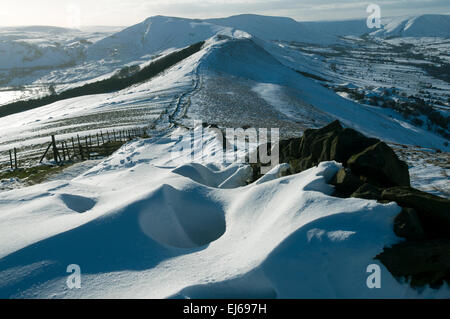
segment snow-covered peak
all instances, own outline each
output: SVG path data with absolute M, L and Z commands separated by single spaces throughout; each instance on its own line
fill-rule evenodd
M 170 49 L 178 49 L 200 41 L 204 41 L 218 34 L 233 36 L 248 34 L 266 40 L 288 41 L 316 43 L 328 43 L 334 41 L 331 36 L 319 33 L 290 18 L 253 15 L 239 15 L 226 18 L 204 20 L 162 16 L 153 16 L 140 23 L 127 28 L 96 43 L 88 49 L 88 57 L 98 59 L 107 56 L 122 59 L 130 57 L 140 57 L 144 55 L 155 55 Z
M 170 49 L 178 49 L 197 42 L 203 41 L 219 33 L 231 33 L 230 28 L 221 27 L 198 20 L 160 16 L 156 16 L 147 19 L 140 23 L 127 28 L 100 41 L 95 44 L 88 49 L 88 57 L 93 58 L 99 58 L 107 56 L 123 59 L 148 55 L 154 55 Z
M 326 43 L 334 41 L 331 37 L 325 34 L 322 34 L 291 18 L 267 16 L 248 14 L 243 14 L 229 17 L 227 18 L 209 19 L 204 21 L 206 21 L 217 25 L 230 27 L 242 30 L 262 39 L 267 40 L 289 41 L 315 43 Z

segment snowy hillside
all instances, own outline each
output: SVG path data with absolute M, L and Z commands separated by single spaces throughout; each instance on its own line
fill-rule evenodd
M 340 96 L 284 65 L 261 46 L 261 42 L 245 33 L 236 33 L 234 38 L 219 36 L 209 39 L 202 50 L 151 80 L 114 93 L 78 97 L 53 103 L 36 109 L 0 118 L 0 151 L 5 162 L 10 148 L 27 149 L 32 145 L 43 147 L 49 135 L 55 134 L 65 138 L 77 133 L 81 136 L 103 130 L 145 125 L 159 119 L 159 124 L 166 126 L 170 124 L 166 114 L 173 114 L 173 119 L 188 126 L 192 126 L 192 119 L 198 119 L 228 127 L 250 125 L 256 127 L 281 127 L 282 137 L 299 136 L 304 129 L 321 126 L 337 118 L 348 126 L 390 142 L 447 150 L 444 139 L 423 129 L 410 125 L 400 117 L 381 108 L 358 104 Z
M 425 15 L 384 19 L 382 29 L 372 33 L 372 35 L 386 38 L 387 37 L 437 37 L 450 38 L 450 15 L 434 15 L 429 14 Z
M 122 31 L 105 38 L 90 46 L 87 52 L 88 59 L 114 58 L 124 60 L 135 59 L 146 55 L 150 56 L 171 49 L 178 49 L 197 42 L 203 41 L 220 32 L 231 34 L 231 29 L 221 27 L 201 21 L 179 18 L 156 16 L 147 19 L 141 23 L 130 27 Z
M 416 38 L 425 37 L 439 37 L 446 38 L 450 37 L 450 15 L 428 14 L 418 15 L 394 17 L 381 17 L 381 29 L 371 29 L 367 27 L 366 19 L 334 21 L 300 22 L 305 26 L 316 33 L 333 35 L 338 36 L 355 36 L 359 37 L 366 34 L 376 37 L 386 38 L 393 37 L 412 37 Z
M 23 68 L 46 67 L 58 67 L 73 63 L 83 58 L 84 52 L 88 45 L 108 35 L 117 30 L 117 28 L 106 28 L 99 32 L 95 29 L 91 29 L 87 32 L 78 30 L 52 27 L 35 26 L 31 27 L 0 27 L 0 69 Z
M 442 196 L 450 197 L 448 125 L 450 86 L 446 72 L 448 40 L 426 23 L 427 16 L 389 22 L 372 37 L 359 37 L 368 31 L 356 21 L 303 23 L 287 18 L 242 15 L 227 18 L 201 20 L 156 16 L 122 30 L 89 28 L 82 30 L 41 28 L 0 30 L 0 46 L 10 57 L 0 56 L 0 104 L 15 98 L 35 98 L 49 93 L 48 84 L 55 85 L 52 103 L 0 117 L 0 174 L 11 175 L 10 149 L 17 151 L 21 173 L 29 168 L 58 167 L 53 160 L 42 156 L 53 134 L 59 143 L 78 137 L 87 144 L 88 136 L 125 129 L 144 129 L 145 136 L 121 144 L 106 156 L 96 153 L 91 160 L 65 164 L 51 179 L 30 187 L 28 177 L 0 179 L 0 298 L 447 298 L 450 288 L 416 290 L 396 280 L 374 257 L 387 247 L 403 241 L 394 234 L 394 219 L 402 209 L 398 204 L 365 199 L 333 197 L 335 188 L 329 184 L 343 164 L 332 161 L 323 162 L 298 174 L 284 176 L 289 164 L 278 165 L 259 180 L 253 181 L 253 168 L 242 161 L 246 154 L 229 152 L 219 159 L 225 144 L 215 139 L 217 131 L 205 129 L 198 121 L 216 128 L 279 128 L 282 139 L 302 136 L 306 129 L 319 128 L 337 119 L 345 126 L 385 141 L 408 162 L 404 166 L 416 188 Z M 81 266 L 82 282 L 81 289 L 68 289 L 66 266 L 73 264 Z M 381 289 L 369 289 L 366 283 L 370 263 L 381 266 Z M 165 66 L 135 81 L 128 81 L 156 62 Z M 65 98 L 57 93 L 77 86 L 80 94 Z M 82 85 L 96 81 L 104 90 L 97 94 Z M 204 137 L 189 146 L 180 137 L 191 135 Z M 112 79 L 126 85 L 114 89 L 103 84 Z M 197 47 L 180 58 L 178 52 Z M 255 151 L 259 143 L 250 142 L 249 149 Z M 438 38 L 423 40 L 430 32 Z M 393 34 L 411 38 L 391 39 Z M 126 73 L 132 65 L 137 73 Z
M 339 96 L 310 79 L 303 76 L 282 64 L 252 39 L 243 38 L 224 41 L 212 45 L 199 67 L 209 72 L 214 71 L 213 76 L 230 76 L 237 77 L 237 81 L 243 79 L 252 81 L 245 83 L 273 108 L 286 117 L 299 121 L 304 120 L 307 115 L 304 111 L 305 105 L 313 106 L 308 112 L 314 111 L 318 113 L 327 114 L 331 118 L 338 119 L 347 125 L 365 133 L 371 136 L 375 136 L 385 140 L 402 144 L 416 144 L 427 147 L 442 148 L 449 151 L 450 148 L 444 146 L 445 140 L 429 132 L 412 126 L 379 108 L 360 105 Z M 220 114 L 228 108 L 238 107 L 238 105 L 228 104 L 220 101 L 221 105 L 216 111 L 216 122 L 220 120 Z M 291 100 L 296 100 L 300 102 L 300 106 L 285 104 L 279 101 L 281 96 L 285 96 Z M 320 119 L 320 115 L 314 116 L 316 119 Z M 213 106 L 208 104 L 209 109 Z
M 369 29 L 365 19 L 355 19 L 357 20 L 328 21 L 302 22 L 305 26 L 314 31 L 323 34 L 327 34 L 340 37 L 347 36 L 354 36 L 359 37 L 365 34 L 373 32 L 373 29 Z
M 16 100 L 45 95 L 49 93 L 48 89 L 51 84 L 58 88 L 59 84 L 64 88 L 66 82 L 78 82 L 89 79 L 111 72 L 110 68 L 105 69 L 100 63 L 90 64 L 85 62 L 85 56 L 87 48 L 97 41 L 120 30 L 118 27 L 93 27 L 80 30 L 39 26 L 29 27 L 0 27 L 0 105 Z
M 157 54 L 169 49 L 178 49 L 193 43 L 205 40 L 217 34 L 231 35 L 234 30 L 240 30 L 262 39 L 267 40 L 288 41 L 318 43 L 326 43 L 335 40 L 328 36 L 311 30 L 292 19 L 288 18 L 251 15 L 242 15 L 219 19 L 209 19 L 203 20 L 179 18 L 161 16 L 151 17 L 140 23 L 104 39 L 88 48 L 88 58 L 99 58 L 110 57 L 124 59 L 136 58 L 146 55 Z
M 359 36 L 368 33 L 378 37 L 389 38 L 393 36 L 412 37 L 447 37 L 448 15 L 428 15 L 394 19 L 384 19 L 381 30 L 368 29 L 365 20 L 359 20 L 328 22 L 299 22 L 289 18 L 252 15 L 239 15 L 226 18 L 200 20 L 159 16 L 151 17 L 140 23 L 122 30 L 116 27 L 107 28 L 89 27 L 79 30 L 45 27 L 0 28 L 0 84 L 6 88 L 0 91 L 0 105 L 19 99 L 25 99 L 34 96 L 47 94 L 49 85 L 53 84 L 58 92 L 111 74 L 128 65 L 145 65 L 150 60 L 161 54 L 185 47 L 196 42 L 203 41 L 217 34 L 231 35 L 235 32 L 245 32 L 268 43 L 307 44 L 326 51 L 338 44 L 346 46 L 340 37 Z M 289 64 L 304 70 L 318 63 L 318 59 L 305 60 L 289 57 Z M 447 48 L 439 46 L 437 50 L 445 52 Z M 280 52 L 279 58 L 286 57 L 286 52 Z

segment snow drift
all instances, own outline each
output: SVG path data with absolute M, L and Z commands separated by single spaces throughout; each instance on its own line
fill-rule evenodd
M 0 297 L 67 298 L 204 298 L 222 297 L 265 298 L 359 298 L 376 297 L 401 298 L 446 295 L 447 290 L 427 291 L 421 294 L 396 281 L 382 265 L 382 289 L 368 289 L 366 267 L 377 262 L 372 259 L 383 247 L 400 241 L 392 231 L 393 218 L 401 209 L 395 204 L 380 204 L 374 201 L 330 197 L 334 189 L 327 183 L 340 167 L 339 163 L 327 162 L 296 175 L 279 178 L 274 177 L 258 183 L 225 189 L 216 186 L 246 164 L 225 164 L 211 161 L 208 153 L 194 163 L 186 158 L 186 164 L 175 166 L 181 155 L 172 153 L 178 142 L 163 136 L 155 139 L 130 142 L 111 157 L 75 179 L 56 181 L 34 187 L 3 193 L 0 200 Z M 71 264 L 80 265 L 82 274 L 82 288 L 68 289 L 66 267 Z M 206 138 L 203 146 L 209 147 L 212 139 Z

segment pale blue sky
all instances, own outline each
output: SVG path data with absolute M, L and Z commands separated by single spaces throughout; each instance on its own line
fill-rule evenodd
M 100 25 L 127 26 L 140 22 L 149 16 L 158 15 L 164 15 L 194 18 L 223 17 L 236 14 L 247 13 L 282 16 L 288 16 L 300 21 L 323 20 L 336 20 L 367 17 L 366 8 L 368 4 L 373 3 L 380 5 L 383 16 L 394 16 L 425 13 L 437 13 L 450 14 L 450 0 L 380 0 L 370 1 L 348 0 L 209 0 L 0 0 L 0 25 L 51 25 L 65 27 Z

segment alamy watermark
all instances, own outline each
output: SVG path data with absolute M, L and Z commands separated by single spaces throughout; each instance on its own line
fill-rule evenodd
M 280 139 L 279 128 L 261 128 L 257 129 L 252 127 L 246 128 L 230 128 L 220 129 L 216 127 L 204 125 L 201 121 L 194 121 L 194 130 L 177 130 L 172 133 L 171 137 L 176 143 L 171 152 L 171 158 L 176 164 L 180 165 L 192 162 L 201 162 L 206 161 L 220 163 L 238 163 L 261 164 L 261 174 L 265 174 L 279 164 L 279 141 Z
M 381 28 L 381 9 L 379 5 L 375 4 L 371 4 L 367 6 L 366 12 L 370 14 L 367 19 L 366 23 L 368 28 L 370 29 L 377 28 L 377 29 Z
M 366 271 L 366 272 L 371 274 L 366 278 L 366 284 L 369 289 L 372 289 L 377 288 L 377 289 L 381 288 L 381 269 L 379 265 L 375 264 L 371 264 L 367 266 Z
M 67 265 L 66 272 L 70 274 L 66 280 L 66 284 L 69 289 L 80 289 L 81 287 L 81 269 L 79 265 L 75 264 Z

